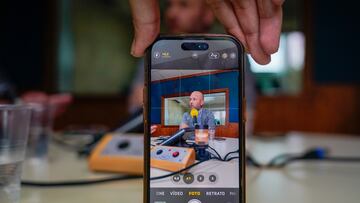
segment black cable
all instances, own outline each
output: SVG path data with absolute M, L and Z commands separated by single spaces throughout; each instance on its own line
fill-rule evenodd
M 212 154 L 211 159 L 217 159 L 222 160 L 222 158 L 217 155 L 212 153 L 213 152 L 209 152 L 210 154 L 211 156 Z
M 246 157 L 247 164 L 251 165 L 257 168 L 260 168 L 264 166 L 261 164 L 249 154 L 247 154 Z
M 324 156 L 324 152 L 317 148 L 315 149 L 311 149 L 307 151 L 303 154 L 282 154 L 277 156 L 270 160 L 268 164 L 261 164 L 257 161 L 248 153 L 246 157 L 247 163 L 259 168 L 279 168 L 284 167 L 292 162 L 299 161 L 315 160 L 320 161 L 348 162 L 360 162 L 360 157 L 330 157 Z M 85 180 L 63 181 L 45 182 L 24 180 L 20 182 L 24 186 L 47 187 L 73 186 L 89 185 L 115 181 L 127 180 L 132 179 L 142 178 L 142 176 L 130 175 L 126 176 L 117 176 L 108 178 L 92 180 Z M 172 176 L 181 173 L 194 167 L 206 161 L 206 160 L 200 161 L 180 170 L 166 175 L 150 178 L 150 180 L 155 180 L 164 178 Z M 231 154 L 240 152 L 237 150 L 229 153 L 225 155 L 224 159 L 222 159 L 218 152 L 214 149 L 212 149 L 217 154 L 210 154 L 214 156 L 210 159 L 227 162 L 241 157 L 234 157 L 226 158 Z
M 266 167 L 281 167 L 288 162 L 293 159 L 295 160 L 298 157 L 300 157 L 300 155 L 285 154 L 281 154 L 281 155 L 276 156 L 270 160 L 268 164 L 266 164 Z
M 220 159 L 222 159 L 222 158 L 218 152 L 216 151 L 218 150 L 216 150 L 210 146 L 207 146 L 212 150 L 213 150 Z
M 325 158 L 321 160 L 326 161 L 333 161 L 348 162 L 360 162 L 360 157 L 325 157 Z
M 280 163 L 276 164 L 268 164 L 266 167 L 270 168 L 275 167 L 280 168 L 284 167 L 289 164 L 296 161 L 324 161 L 341 162 L 360 162 L 360 158 L 354 157 L 331 157 L 317 158 L 313 158 L 295 157 L 291 157 Z
M 221 160 L 222 161 L 226 161 L 228 156 L 235 153 L 239 153 L 239 150 L 232 151 L 228 153 L 224 156 L 224 157 L 223 159 L 219 153 L 218 153 L 216 149 L 215 149 L 210 146 L 207 146 L 214 151 Z
M 289 164 L 296 161 L 322 161 L 343 162 L 360 162 L 360 157 L 331 157 L 327 156 L 328 152 L 329 151 L 325 148 L 321 147 L 317 147 L 308 150 L 301 154 L 296 153 L 292 154 L 281 154 L 277 156 L 276 156 L 272 159 L 266 164 L 261 164 L 255 160 L 252 156 L 248 154 L 247 156 L 247 160 L 248 162 L 256 167 L 263 168 L 280 168 L 284 167 Z
M 232 157 L 228 159 L 225 161 L 230 161 L 234 159 L 239 159 L 241 157 Z
M 292 162 L 299 161 L 315 160 L 320 161 L 348 162 L 360 162 L 360 157 L 326 157 L 326 151 L 322 148 L 315 148 L 309 150 L 302 154 L 282 154 L 277 156 L 270 160 L 268 164 L 261 164 L 257 161 L 248 153 L 246 157 L 247 163 L 259 168 L 279 168 L 284 167 Z M 142 176 L 134 175 L 128 175 L 126 176 L 118 176 L 107 178 L 92 180 L 85 180 L 63 181 L 45 182 L 24 180 L 20 182 L 24 186 L 47 187 L 73 186 L 89 185 L 115 181 L 135 179 L 142 178 Z M 164 178 L 172 176 L 181 173 L 194 167 L 206 161 L 206 160 L 200 161 L 180 170 L 166 175 L 150 178 L 150 180 L 155 180 Z M 215 155 L 211 153 L 214 157 L 210 158 L 217 160 L 225 162 L 240 158 L 241 157 L 230 157 L 228 160 L 227 157 L 231 154 L 240 152 L 237 150 L 229 153 L 225 155 L 224 159 L 222 159 L 219 153 L 215 149 L 211 148 L 217 154 Z
M 165 178 L 181 173 L 194 167 L 197 165 L 198 165 L 208 160 L 202 160 L 204 161 L 200 161 L 193 164 L 185 168 L 178 171 L 174 172 L 164 175 L 150 178 L 150 180 L 156 180 Z
M 77 186 L 88 185 L 97 184 L 115 181 L 127 180 L 141 178 L 144 176 L 128 175 L 126 176 L 118 176 L 107 178 L 91 180 L 80 180 L 66 181 L 62 181 L 44 182 L 40 181 L 22 180 L 21 183 L 23 186 L 42 187 L 56 187 L 73 186 Z M 206 161 L 208 160 L 204 160 L 196 163 L 176 172 L 171 173 L 166 175 L 152 178 L 150 180 L 162 179 L 163 178 L 169 177 L 176 174 L 181 173 L 187 170 L 192 168 L 197 165 Z M 229 161 L 236 158 L 240 158 L 238 157 L 232 157 L 232 158 L 228 160 L 222 159 L 219 153 L 213 148 L 209 146 L 216 154 L 216 157 L 215 155 L 211 153 L 214 157 L 211 158 L 214 159 L 221 161 Z M 238 152 L 238 150 L 233 152 L 229 152 L 225 157 L 232 153 Z
M 235 153 L 239 153 L 239 150 L 234 151 L 230 152 L 225 155 L 224 160 L 226 160 L 228 156 Z
M 36 181 L 22 180 L 21 183 L 24 186 L 46 187 L 51 187 L 70 186 L 76 186 L 89 185 L 102 183 L 116 181 L 126 180 L 142 178 L 144 176 L 132 175 L 127 175 L 125 176 L 118 176 L 107 178 L 91 180 L 84 180 L 64 181 L 58 181 L 48 182 Z
M 190 169 L 204 162 L 209 161 L 207 160 L 202 160 L 204 161 L 200 161 L 193 164 L 185 168 L 178 171 L 174 172 L 164 175 L 150 178 L 150 180 L 156 180 L 165 178 L 181 173 Z M 228 160 L 224 160 L 220 158 L 219 158 L 214 157 L 209 160 L 213 159 L 218 160 L 223 162 L 227 162 L 234 159 L 238 158 L 240 157 L 232 157 Z
M 275 163 L 270 163 L 265 165 L 264 167 L 269 168 L 282 168 L 284 167 L 292 162 L 300 160 L 305 160 L 300 157 L 290 157 L 281 162 L 277 163 L 273 162 Z

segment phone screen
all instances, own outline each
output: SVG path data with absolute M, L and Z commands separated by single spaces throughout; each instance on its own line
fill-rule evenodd
M 243 93 L 242 88 L 242 65 L 243 55 L 240 46 L 232 40 L 225 38 L 191 39 L 169 39 L 158 40 L 152 47 L 147 75 L 148 79 L 148 129 L 149 134 L 148 145 L 148 202 L 155 203 L 223 203 L 241 203 L 242 196 L 241 192 L 242 178 L 243 129 L 242 104 Z

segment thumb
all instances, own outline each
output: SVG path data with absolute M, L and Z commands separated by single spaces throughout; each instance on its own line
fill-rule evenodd
M 136 57 L 140 57 L 143 56 L 146 49 L 155 39 L 159 33 L 160 27 L 160 19 L 159 6 L 157 0 L 149 0 L 145 1 L 139 0 L 130 0 L 130 4 L 132 12 L 134 30 L 135 34 L 131 49 L 131 54 Z

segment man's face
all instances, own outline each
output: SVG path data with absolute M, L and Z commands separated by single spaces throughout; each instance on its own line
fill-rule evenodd
M 204 0 L 168 0 L 166 9 L 165 14 L 165 21 L 168 29 L 170 33 L 174 34 L 189 33 L 195 33 L 208 32 L 206 30 L 209 26 L 205 19 L 206 7 Z
M 190 95 L 190 97 L 189 104 L 191 109 L 194 108 L 199 110 L 200 109 L 201 109 L 204 104 L 204 100 L 203 95 L 201 92 L 196 91 L 194 92 Z

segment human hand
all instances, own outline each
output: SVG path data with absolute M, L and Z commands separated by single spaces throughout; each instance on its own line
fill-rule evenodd
M 72 99 L 72 95 L 64 93 L 65 94 L 57 94 L 49 95 L 44 92 L 38 91 L 31 91 L 24 93 L 21 97 L 22 100 L 25 104 L 29 104 L 33 103 L 46 106 L 49 105 L 53 108 L 52 115 L 51 115 L 53 118 L 58 117 L 64 113 L 72 102 L 73 98 Z
M 181 123 L 179 127 L 179 129 L 182 129 L 190 127 L 186 124 L 184 123 Z
M 269 63 L 271 59 L 270 55 L 278 51 L 282 21 L 282 5 L 285 0 L 207 0 L 215 15 L 224 26 L 226 31 L 240 40 L 256 62 L 260 64 L 265 64 Z M 149 0 L 145 1 L 137 0 L 130 0 L 130 4 L 132 11 L 135 34 L 131 50 L 131 54 L 136 57 L 142 56 L 146 48 L 154 41 L 158 34 L 160 29 L 160 21 L 159 6 L 157 0 Z
M 152 134 L 157 130 L 157 126 L 156 125 L 152 125 L 151 128 L 151 134 Z

